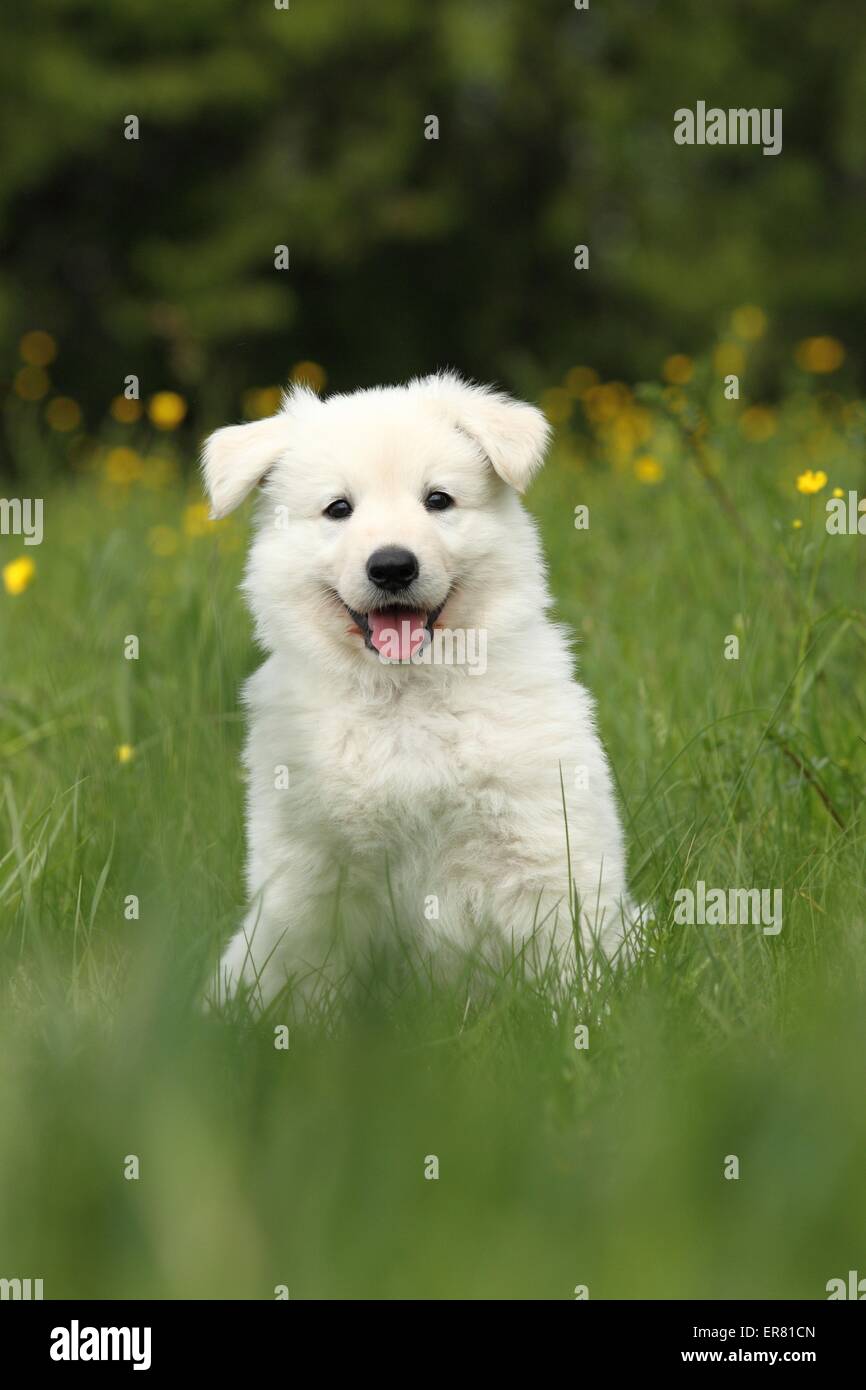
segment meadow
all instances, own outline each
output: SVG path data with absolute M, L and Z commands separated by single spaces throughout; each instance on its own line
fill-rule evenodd
M 211 524 L 193 471 L 195 442 L 172 392 L 143 405 L 120 401 L 87 433 L 72 401 L 50 402 L 32 373 L 7 408 L 7 429 L 31 493 L 45 498 L 42 546 L 0 536 L 0 1276 L 43 1278 L 46 1298 L 321 1298 L 547 1299 L 664 1298 L 824 1298 L 827 1281 L 866 1268 L 866 1009 L 866 826 L 862 801 L 866 771 L 866 539 L 826 533 L 824 508 L 834 489 L 866 491 L 866 406 L 845 388 L 841 345 L 815 338 L 794 347 L 784 393 L 772 403 L 726 397 L 725 377 L 747 375 L 767 333 L 763 314 L 744 308 L 699 361 L 673 354 L 643 388 L 603 380 L 583 366 L 538 394 L 558 433 L 551 461 L 526 499 L 543 532 L 557 614 L 575 630 L 577 668 L 593 693 L 623 804 L 635 895 L 656 909 L 638 963 L 555 1000 L 514 961 L 478 992 L 469 981 L 433 984 L 421 970 L 380 970 L 334 1015 L 291 1027 L 288 1048 L 274 1046 L 281 1016 L 202 1015 L 201 988 L 244 903 L 240 683 L 259 659 L 239 592 L 247 516 Z M 782 889 L 783 930 L 675 924 L 674 894 L 697 884 Z M 274 407 L 265 388 L 244 403 L 249 414 Z

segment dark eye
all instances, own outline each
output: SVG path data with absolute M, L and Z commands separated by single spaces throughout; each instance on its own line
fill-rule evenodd
M 344 498 L 340 498 L 329 504 L 324 510 L 323 515 L 335 520 L 341 520 L 350 516 L 353 510 L 351 504 Z
M 426 497 L 425 504 L 428 511 L 443 511 L 448 509 L 454 505 L 454 499 L 448 494 L 442 491 L 433 491 Z

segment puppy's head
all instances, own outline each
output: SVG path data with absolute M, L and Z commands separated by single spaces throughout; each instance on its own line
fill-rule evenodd
M 272 650 L 297 646 L 320 657 L 405 662 L 425 643 L 434 626 L 482 626 L 504 616 L 507 596 L 530 583 L 522 568 L 540 572 L 534 533 L 516 499 L 542 464 L 549 433 L 545 417 L 535 408 L 445 374 L 393 388 L 378 388 L 322 400 L 304 389 L 289 393 L 276 417 L 216 431 L 205 443 L 202 469 L 215 517 L 227 515 L 260 482 L 263 492 L 245 585 L 263 642 Z

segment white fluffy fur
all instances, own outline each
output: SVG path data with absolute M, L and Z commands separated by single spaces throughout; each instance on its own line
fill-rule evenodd
M 307 391 L 294 391 L 274 418 L 218 431 L 205 445 L 204 476 L 215 514 L 224 515 L 264 481 L 244 587 L 268 658 L 245 686 L 250 725 L 246 749 L 249 913 L 221 960 L 219 994 L 225 998 L 244 984 L 261 1005 L 286 983 L 339 967 L 339 955 L 321 924 L 332 918 L 338 882 L 342 920 L 354 944 L 361 945 L 393 918 L 416 928 L 423 945 L 470 944 L 484 924 L 519 944 L 539 930 L 568 960 L 571 940 L 564 784 L 572 879 L 581 905 L 584 934 L 599 935 L 608 952 L 618 947 L 628 915 L 623 842 L 608 766 L 594 726 L 591 698 L 573 678 L 568 635 L 549 619 L 545 567 L 536 528 L 517 498 L 544 459 L 549 427 L 538 410 L 448 375 L 321 400 Z M 340 601 L 363 613 L 376 604 L 364 567 L 371 552 L 385 543 L 407 546 L 421 563 L 412 599 L 430 611 L 450 592 L 440 623 L 449 628 L 487 630 L 486 673 L 445 665 L 387 664 L 365 646 Z M 431 514 L 422 503 L 432 488 L 448 492 L 457 506 Z M 322 512 L 338 496 L 355 504 L 351 518 L 334 522 Z M 289 790 L 276 787 L 280 765 L 289 768 Z

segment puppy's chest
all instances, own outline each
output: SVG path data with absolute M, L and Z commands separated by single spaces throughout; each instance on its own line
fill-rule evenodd
M 490 761 L 485 752 L 482 721 L 473 712 L 428 708 L 415 701 L 354 718 L 320 718 L 309 751 L 312 773 L 331 822 L 348 841 L 361 848 L 387 837 L 392 844 L 404 839 L 417 840 L 418 833 L 436 833 L 477 816 L 489 783 Z

